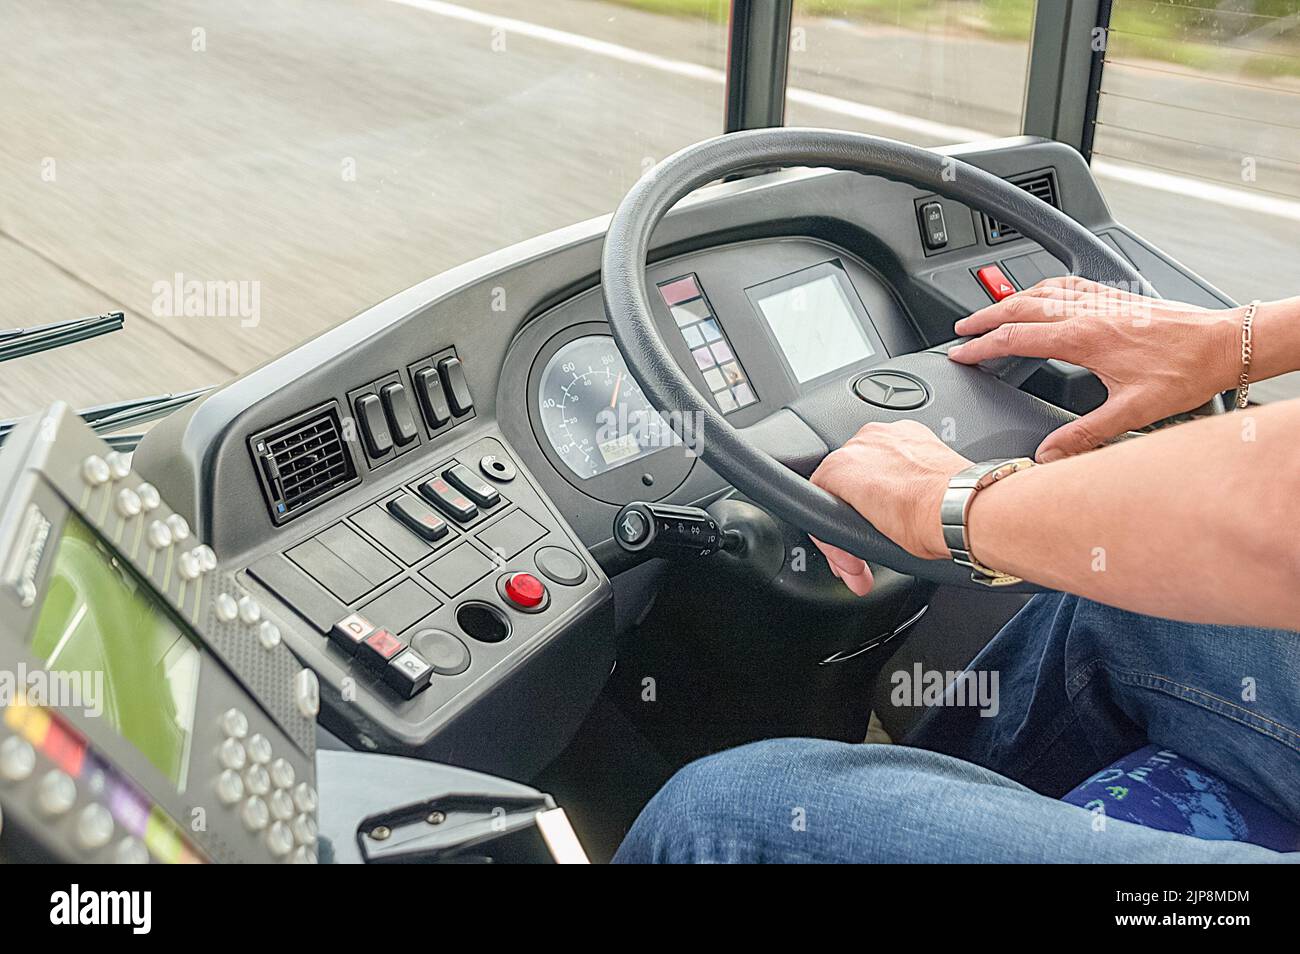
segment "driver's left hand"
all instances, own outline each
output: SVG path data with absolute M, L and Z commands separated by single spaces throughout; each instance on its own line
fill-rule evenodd
M 931 430 L 914 420 L 891 423 L 870 423 L 864 426 L 844 446 L 828 455 L 810 478 L 813 484 L 846 501 L 878 530 L 909 552 L 924 559 L 945 559 L 950 556 L 942 535 L 939 509 L 950 478 L 973 463 L 943 443 Z M 812 538 L 829 562 L 832 571 L 858 596 L 866 595 L 872 587 L 871 571 L 864 561 L 842 549 Z

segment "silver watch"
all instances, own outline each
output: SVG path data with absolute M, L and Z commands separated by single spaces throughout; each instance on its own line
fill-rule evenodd
M 950 479 L 942 501 L 940 514 L 944 540 L 953 561 L 972 570 L 971 576 L 972 582 L 990 586 L 1003 586 L 1021 582 L 1021 578 L 991 569 L 981 563 L 972 555 L 967 526 L 969 510 L 975 496 L 980 490 L 1009 475 L 1033 466 L 1035 462 L 1029 458 L 1014 458 L 977 463 L 959 472 Z

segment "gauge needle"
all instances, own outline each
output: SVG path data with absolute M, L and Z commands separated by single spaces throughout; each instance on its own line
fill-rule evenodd
M 623 373 L 620 371 L 617 377 L 610 403 L 610 407 L 611 409 L 615 407 L 619 394 Z

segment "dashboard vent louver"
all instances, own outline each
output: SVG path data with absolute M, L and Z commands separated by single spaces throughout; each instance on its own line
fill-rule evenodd
M 355 484 L 360 479 L 342 428 L 337 403 L 331 402 L 305 412 L 252 436 L 250 443 L 260 483 L 274 523 L 281 524 Z
M 1059 198 L 1054 173 L 1049 170 L 1009 180 L 1013 184 L 1055 208 L 1060 209 Z M 1020 237 L 1020 232 L 1013 226 L 1002 222 L 991 216 L 984 216 L 988 243 L 992 245 L 1013 240 Z

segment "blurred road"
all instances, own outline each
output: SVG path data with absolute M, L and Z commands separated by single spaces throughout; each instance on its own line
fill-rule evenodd
M 0 327 L 23 326 L 121 308 L 129 315 L 126 332 L 0 366 L 0 417 L 19 415 L 61 397 L 77 406 L 225 381 L 430 275 L 515 241 L 610 210 L 647 164 L 721 129 L 725 35 L 722 25 L 664 17 L 590 0 L 479 0 L 457 6 L 527 20 L 594 40 L 574 47 L 453 15 L 442 4 L 381 0 L 157 0 L 7 1 L 0 5 L 0 129 Z M 864 30 L 829 21 L 808 24 L 805 50 L 795 52 L 793 83 L 811 95 L 791 97 L 790 122 L 855 128 L 932 145 L 945 141 L 943 123 L 1005 135 L 1016 128 L 1022 79 L 1002 44 Z M 1125 182 L 1102 180 L 1121 218 L 1241 298 L 1291 292 L 1300 221 L 1189 199 Z M 190 318 L 159 293 L 180 280 L 238 284 L 256 315 Z M 818 96 L 865 100 L 901 114 L 929 117 L 908 127 L 823 108 Z M 650 54 L 639 58 L 611 54 L 602 42 Z M 864 84 L 863 62 L 877 65 L 878 78 Z M 935 89 L 943 103 L 913 91 Z

